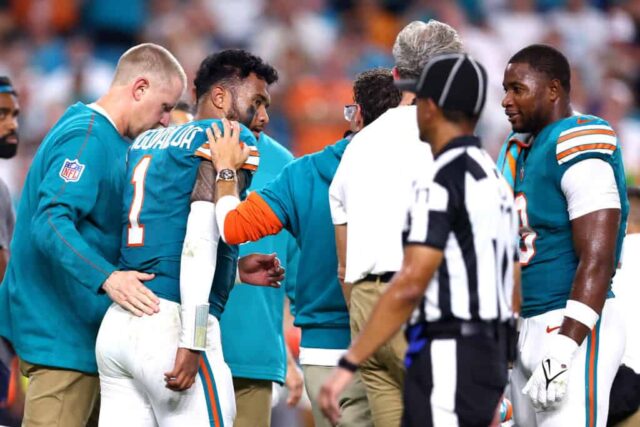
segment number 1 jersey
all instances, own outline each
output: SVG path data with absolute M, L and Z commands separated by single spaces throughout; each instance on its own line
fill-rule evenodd
M 210 152 L 205 130 L 215 121 L 221 129 L 221 123 L 217 120 L 201 120 L 179 126 L 150 130 L 140 135 L 130 147 L 127 159 L 127 182 L 123 195 L 123 209 L 122 216 L 123 230 L 119 268 L 125 270 L 134 270 L 155 274 L 155 278 L 145 283 L 157 296 L 180 303 L 180 260 L 190 207 L 190 199 L 200 162 L 210 160 Z M 209 300 L 211 314 L 219 318 L 235 281 L 238 255 L 238 247 L 227 245 L 221 239 L 218 246 L 216 269 Z M 255 148 L 256 139 L 246 127 L 241 126 L 240 141 Z M 243 168 L 252 172 L 258 165 L 257 151 L 252 150 L 252 155 Z

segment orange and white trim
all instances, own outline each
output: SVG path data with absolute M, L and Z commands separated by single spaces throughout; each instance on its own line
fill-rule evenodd
M 606 125 L 588 125 L 571 128 L 561 133 L 558 139 L 556 149 L 556 157 L 559 165 L 567 162 L 582 154 L 589 152 L 594 153 L 600 153 L 608 155 L 612 155 L 617 147 L 617 138 L 615 133 L 612 128 Z

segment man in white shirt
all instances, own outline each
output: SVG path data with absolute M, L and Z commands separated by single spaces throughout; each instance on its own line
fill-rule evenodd
M 342 282 L 350 312 L 352 337 L 357 335 L 364 325 L 380 295 L 395 272 L 400 270 L 403 256 L 402 233 L 406 224 L 407 215 L 415 194 L 413 190 L 416 181 L 430 178 L 433 159 L 429 146 L 420 140 L 416 119 L 416 107 L 412 105 L 415 95 L 404 91 L 400 106 L 389 110 L 354 137 L 342 159 L 330 188 L 331 213 L 335 227 L 339 261 L 338 274 Z M 367 392 L 375 426 L 399 426 L 403 412 L 402 395 L 404 376 L 404 356 L 408 346 L 400 331 L 360 367 Z M 397 36 L 393 49 L 395 64 L 393 73 L 395 79 L 417 79 L 430 58 L 438 54 L 462 52 L 462 43 L 456 31 L 447 24 L 432 20 L 427 23 L 415 21 L 407 25 Z M 402 164 L 402 168 L 392 169 L 388 166 Z

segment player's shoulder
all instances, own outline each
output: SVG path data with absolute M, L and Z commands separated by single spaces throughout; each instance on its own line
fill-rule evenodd
M 182 126 L 189 125 L 194 126 L 203 130 L 206 131 L 206 129 L 211 127 L 214 122 L 218 126 L 221 131 L 223 127 L 221 119 L 199 119 L 201 120 L 196 120 Z M 257 142 L 255 137 L 251 131 L 244 125 L 240 123 L 240 140 L 252 146 L 256 146 Z M 206 141 L 206 133 L 203 133 L 205 139 Z
M 578 159 L 595 157 L 604 158 L 611 157 L 618 147 L 616 133 L 607 121 L 597 116 L 580 114 L 565 118 L 553 124 L 549 136 L 549 142 L 555 153 L 556 160 L 559 165 L 563 165 Z
M 271 155 L 284 162 L 287 163 L 294 159 L 293 154 L 286 148 L 272 137 L 263 132 L 262 132 L 257 143 L 258 150 L 260 151 L 260 155 L 264 157 L 268 155 Z

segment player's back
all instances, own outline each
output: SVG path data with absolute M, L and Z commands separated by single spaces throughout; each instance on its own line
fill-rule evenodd
M 628 211 L 625 180 L 622 158 L 615 134 L 606 121 L 594 116 L 570 116 L 549 125 L 538 134 L 530 147 L 523 150 L 516 165 L 515 201 L 521 220 L 520 260 L 522 265 L 523 285 L 523 317 L 532 316 L 565 306 L 570 293 L 579 260 L 575 252 L 567 201 L 562 188 L 562 179 L 566 171 L 578 162 L 589 159 L 601 159 L 612 167 L 618 188 L 622 211 L 617 248 L 616 263 L 619 257 Z
M 205 130 L 214 120 L 202 120 L 183 125 L 147 131 L 138 137 L 131 146 L 127 161 L 127 186 L 124 192 L 124 207 L 122 215 L 123 228 L 120 264 L 120 268 L 154 273 L 157 277 L 146 283 L 157 296 L 180 303 L 180 260 L 190 206 L 190 198 L 201 161 L 209 161 L 210 157 Z M 238 255 L 237 246 L 229 246 L 220 240 L 215 275 L 210 298 L 210 313 L 219 318 L 234 280 Z M 255 146 L 255 140 L 252 134 L 243 126 L 240 137 L 243 142 Z

